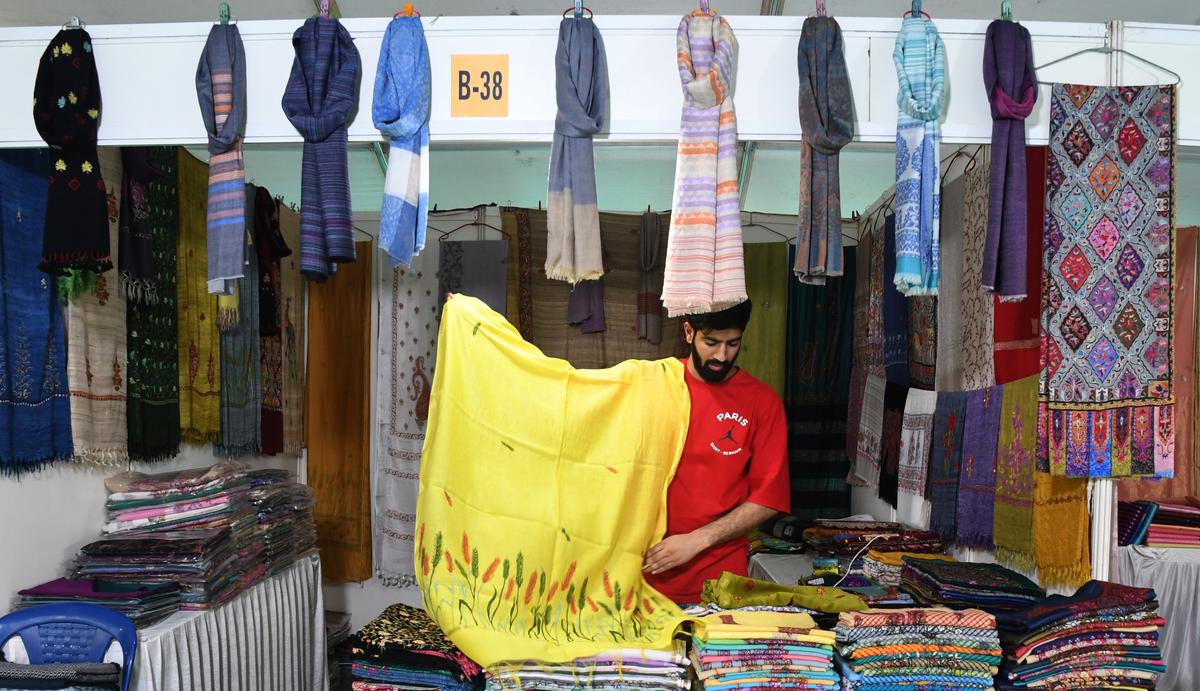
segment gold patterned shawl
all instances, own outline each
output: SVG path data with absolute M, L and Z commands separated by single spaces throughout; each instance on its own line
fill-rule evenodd
M 207 209 L 208 166 L 180 147 L 178 172 L 179 224 L 177 263 L 177 297 L 179 340 L 179 385 L 181 434 L 183 441 L 194 444 L 204 444 L 216 441 L 220 433 L 220 352 L 217 322 L 217 299 L 207 291 L 206 213 Z
M 294 249 L 291 255 L 280 260 L 280 318 L 282 331 L 283 395 L 283 424 L 284 450 L 286 454 L 298 455 L 304 446 L 305 348 L 305 282 L 300 271 L 300 219 L 297 211 L 280 202 L 279 207 L 280 231 L 287 246 Z

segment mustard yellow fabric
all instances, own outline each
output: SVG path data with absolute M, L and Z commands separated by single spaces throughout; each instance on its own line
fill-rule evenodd
M 439 333 L 437 362 L 419 484 L 415 560 L 425 609 L 460 649 L 484 667 L 506 660 L 565 661 L 620 647 L 672 651 L 672 637 L 684 617 L 679 608 L 643 581 L 643 553 L 666 532 L 665 497 L 686 437 L 690 401 L 679 360 L 629 361 L 605 370 L 577 370 L 563 360 L 546 357 L 501 316 L 473 297 L 455 296 L 446 302 Z
M 834 632 L 820 629 L 810 615 L 803 613 L 790 613 L 766 611 L 738 611 L 734 610 L 699 617 L 696 623 L 696 636 L 700 641 L 768 639 L 828 645 L 834 645 L 836 637 Z
M 953 556 L 941 554 L 906 552 L 889 552 L 873 550 L 867 550 L 867 557 L 877 562 L 885 565 L 899 568 L 903 566 L 903 557 L 907 556 L 916 558 L 949 561 L 957 561 Z
M 824 613 L 838 613 L 846 611 L 860 611 L 868 609 L 867 603 L 859 596 L 834 587 L 797 585 L 792 586 L 740 576 L 724 571 L 719 578 L 707 580 L 703 584 L 701 598 L 703 604 L 715 604 L 724 609 L 736 609 L 754 606 L 797 606 Z

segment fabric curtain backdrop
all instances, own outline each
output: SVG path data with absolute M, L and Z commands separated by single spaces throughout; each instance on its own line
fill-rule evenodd
M 797 252 L 794 270 L 800 282 L 820 284 L 828 277 L 843 274 L 842 253 L 839 152 L 852 139 L 854 127 L 853 103 L 843 49 L 843 40 L 839 25 L 832 16 L 807 17 L 802 28 L 798 49 L 799 95 L 799 118 L 802 131 Z
M 603 294 L 603 283 L 601 279 L 582 281 L 573 285 L 568 301 L 567 318 L 567 323 L 573 326 L 578 326 L 583 334 L 603 332 L 607 328 L 604 315 Z
M 989 150 L 983 146 L 963 173 L 942 187 L 943 227 L 948 230 L 942 236 L 937 325 L 936 389 L 940 391 L 966 391 L 984 388 L 995 383 L 993 347 L 993 297 L 979 284 L 978 273 L 982 265 L 988 213 Z
M 904 414 L 908 396 L 908 387 L 889 381 L 886 384 L 883 399 L 883 420 L 882 425 L 880 475 L 878 490 L 879 497 L 893 507 L 897 507 L 900 456 Z
M 242 140 L 247 120 L 247 83 L 245 51 L 238 27 L 234 24 L 215 24 L 211 28 L 198 65 L 195 80 L 200 109 L 208 137 L 209 171 L 207 209 L 207 276 L 209 293 L 231 296 L 238 279 L 243 278 L 245 263 L 247 205 Z M 238 322 L 237 314 L 219 314 L 218 319 L 224 327 L 233 328 Z
M 577 370 L 564 361 L 544 356 L 501 317 L 473 297 L 456 296 L 446 304 L 440 329 L 433 397 L 420 480 L 415 551 L 425 609 L 464 653 L 483 667 L 501 660 L 535 659 L 558 663 L 616 648 L 669 650 L 682 612 L 642 579 L 643 554 L 666 532 L 665 497 L 685 440 L 689 400 L 680 360 L 630 361 L 604 371 Z M 477 460 L 499 453 L 508 471 L 497 475 Z M 459 412 L 468 404 L 479 413 L 467 417 Z M 647 517 L 631 523 L 621 519 L 628 514 Z M 630 438 L 630 424 L 644 432 Z M 515 378 L 524 382 L 519 391 L 510 385 Z M 554 484 L 541 481 L 550 474 L 559 479 Z
M 893 281 L 903 295 L 937 295 L 939 283 L 939 271 L 940 119 L 945 97 L 945 48 L 934 22 L 917 14 L 904 18 L 892 55 L 899 81 L 896 165 L 896 267 Z
M 101 109 L 101 93 L 91 37 L 85 29 L 64 29 L 57 33 L 41 56 L 34 85 L 33 104 L 34 123 L 42 139 L 52 148 L 54 155 L 45 160 L 49 186 L 46 204 L 43 241 L 38 268 L 53 275 L 61 275 L 74 268 L 100 273 L 113 267 L 107 219 L 107 191 L 97 157 L 97 133 Z
M 994 507 L 996 490 L 996 469 L 1002 409 L 1003 385 L 967 392 L 962 438 L 963 451 L 958 486 L 956 531 L 956 542 L 960 547 L 987 550 L 993 550 Z
M 1174 311 L 1181 317 L 1173 320 L 1174 341 L 1176 356 L 1172 370 L 1172 385 L 1176 396 L 1175 461 L 1173 478 L 1148 481 L 1142 478 L 1121 480 L 1116 483 L 1119 498 L 1124 501 L 1145 500 L 1161 500 L 1200 495 L 1200 469 L 1197 464 L 1195 427 L 1197 423 L 1194 399 L 1197 345 L 1196 332 L 1196 319 L 1197 267 L 1200 254 L 1200 227 L 1177 228 L 1176 237 L 1176 271 L 1174 287 Z
M 178 374 L 181 438 L 188 443 L 202 445 L 216 441 L 220 434 L 220 344 L 216 319 L 217 297 L 208 293 L 206 273 L 205 210 L 207 191 L 208 167 L 179 147 L 177 185 L 179 202 L 176 280 L 178 335 Z
M 642 222 L 637 231 L 640 245 L 639 258 L 639 274 L 637 326 L 638 338 L 646 340 L 653 345 L 661 344 L 663 329 L 663 306 L 661 301 L 663 257 L 661 238 L 661 214 L 648 210 L 642 216 Z
M 869 372 L 866 377 L 856 452 L 847 483 L 874 487 L 879 484 L 881 471 L 882 441 L 886 384 L 884 377 Z
M 0 296 L 0 475 L 13 476 L 35 471 L 51 461 L 68 459 L 73 455 L 70 408 L 62 314 L 53 280 L 37 270 L 46 211 L 47 186 L 44 173 L 52 154 L 45 150 L 0 150 L 0 240 L 0 275 L 4 275 L 5 287 Z
M 281 260 L 293 254 L 282 235 L 279 222 L 278 203 L 265 188 L 257 187 L 254 199 L 254 232 L 258 269 L 259 328 L 261 349 L 261 414 L 260 418 L 261 452 L 267 455 L 279 454 L 284 451 L 283 428 L 283 382 L 284 378 L 281 267 Z
M 121 467 L 128 462 L 127 393 L 127 363 L 126 300 L 116 281 L 116 271 L 98 274 L 94 291 L 86 291 L 65 304 L 67 343 L 67 381 L 71 396 L 71 429 L 76 461 L 94 465 Z M 118 200 L 123 179 L 120 149 L 107 147 L 99 151 L 98 173 L 107 181 L 109 207 L 109 241 L 112 247 L 118 246 L 120 212 Z
M 963 438 L 968 392 L 937 392 L 937 410 L 934 417 L 932 448 L 929 465 L 929 492 L 931 503 L 930 529 L 936 531 L 947 543 L 955 540 L 958 505 L 959 483 L 963 453 Z
M 121 149 L 125 157 L 124 193 L 121 208 L 122 225 L 137 228 L 129 234 L 138 238 L 136 245 L 143 243 L 142 236 L 149 235 L 151 248 L 149 284 L 144 282 L 145 268 L 138 268 L 133 283 L 121 275 L 125 284 L 128 363 L 127 415 L 129 460 L 147 462 L 167 460 L 178 454 L 180 441 L 179 372 L 179 336 L 176 287 L 179 204 L 177 181 L 179 152 L 173 147 L 152 147 L 140 151 L 130 148 Z M 155 300 L 127 299 L 133 297 L 147 297 L 147 293 L 139 288 L 153 284 Z M 126 244 L 122 244 L 119 259 L 124 264 Z M 131 285 L 139 287 L 136 291 L 129 290 Z
M 738 135 L 732 97 L 736 73 L 737 42 L 728 21 L 714 13 L 706 14 L 697 9 L 682 19 L 677 34 L 678 67 L 683 86 L 684 99 L 662 299 L 669 316 L 718 311 L 740 303 L 746 299 L 736 148 Z
M 250 243 L 244 253 L 254 258 L 246 262 L 244 276 L 236 282 L 236 295 L 238 299 L 238 320 L 234 328 L 220 332 L 221 374 L 220 407 L 221 419 L 220 436 L 213 449 L 218 457 L 235 458 L 258 453 L 262 450 L 262 347 L 260 331 L 259 284 L 259 270 L 256 244 Z M 253 229 L 255 223 L 257 192 L 253 185 L 246 185 L 244 192 L 247 203 L 245 224 Z
M 149 305 L 155 304 L 160 298 L 155 270 L 154 243 L 153 228 L 147 198 L 147 185 L 150 180 L 161 177 L 165 172 L 157 166 L 158 160 L 152 161 L 152 149 L 148 147 L 127 147 L 121 149 L 123 174 L 121 185 L 119 239 L 117 257 L 120 288 L 127 302 L 136 302 Z M 173 162 L 169 170 L 175 170 Z
M 349 33 L 337 19 L 311 17 L 296 31 L 292 39 L 295 57 L 282 101 L 283 110 L 288 119 L 304 138 L 302 173 L 300 265 L 303 273 L 310 281 L 323 281 L 336 271 L 336 264 L 356 260 L 348 172 L 348 143 L 346 127 L 356 107 L 357 85 L 361 67 L 360 57 Z
M 737 364 L 752 375 L 771 386 L 782 399 L 786 395 L 785 386 L 788 354 L 787 341 L 791 302 L 787 278 L 790 244 L 785 242 L 746 243 L 744 249 L 748 297 L 754 302 L 751 317 L 743 336 Z M 827 328 L 829 321 L 803 323 L 814 330 Z M 835 355 L 831 351 L 821 355 Z
M 881 288 L 881 320 L 883 328 L 883 363 L 887 381 L 906 386 L 909 382 L 908 361 L 908 344 L 909 340 L 908 317 L 909 312 L 908 301 L 894 284 L 885 280 Z M 885 277 L 892 275 L 895 265 L 896 218 L 890 214 L 885 219 L 883 270 Z
M 1037 402 L 1038 378 L 1034 376 L 1006 384 L 1003 391 L 997 450 L 993 539 L 997 561 L 1031 574 L 1035 565 L 1033 511 L 1036 444 Z
M 938 396 L 936 392 L 909 388 L 903 416 L 898 463 L 898 480 L 897 521 L 925 531 L 930 526 L 931 504 L 926 494 L 932 443 L 934 419 L 937 408 Z
M 428 417 L 437 345 L 440 290 L 438 284 L 439 255 L 449 243 L 439 241 L 412 259 L 410 267 L 379 266 L 380 280 L 376 281 L 376 298 L 380 314 L 376 382 L 377 432 L 371 460 L 373 497 L 372 506 L 372 536 L 374 571 L 386 586 L 405 587 L 416 584 L 413 554 L 419 473 Z
M 1027 377 L 1041 371 L 1040 336 L 1042 288 L 1042 242 L 1046 196 L 1046 147 L 1029 147 L 1026 153 L 1028 210 L 1026 249 L 1026 299 L 1019 301 L 1003 301 L 993 295 L 993 324 L 995 381 L 1002 384 Z
M 592 137 L 603 129 L 607 103 L 607 69 L 605 51 L 600 33 L 591 18 L 568 17 L 561 20 L 555 59 L 555 85 L 557 109 L 551 152 L 547 203 L 548 213 L 548 242 L 545 272 L 549 278 L 573 283 L 600 278 L 604 273 L 601 245 Z
M 284 453 L 298 456 L 304 445 L 304 409 L 305 387 L 306 311 L 305 284 L 302 273 L 300 252 L 296 251 L 301 241 L 301 227 L 300 216 L 291 208 L 283 204 L 278 204 L 281 237 L 288 246 L 293 249 L 292 253 L 281 260 L 280 283 L 280 308 L 283 381 L 283 435 Z
M 908 357 L 907 366 L 909 382 L 911 386 L 929 390 L 935 390 L 938 331 L 938 296 L 923 295 L 906 298 L 908 313 L 907 351 Z
M 314 510 L 325 578 L 331 582 L 364 581 L 372 576 L 372 561 L 370 459 L 370 384 L 371 262 L 363 261 L 344 266 L 335 281 L 310 286 L 308 310 L 308 348 L 305 407 L 308 480 L 315 502 Z M 371 243 L 359 243 L 358 249 L 370 257 Z
M 987 28 L 984 48 L 983 75 L 993 121 L 991 147 L 995 153 L 991 161 L 986 242 L 981 275 L 983 288 L 997 294 L 1001 300 L 1020 300 L 1025 298 L 1027 265 L 1024 259 L 1027 233 L 1027 171 L 1025 141 L 1025 119 L 1031 114 L 1037 99 L 1037 81 L 1032 52 L 1032 42 L 1028 28 L 1012 21 L 993 20 Z
M 444 240 L 440 242 L 439 257 L 436 270 L 438 306 L 443 302 L 447 293 L 462 293 L 481 299 L 493 310 L 503 313 L 507 300 L 507 283 L 509 242 L 505 240 L 461 241 Z
M 1049 470 L 1055 474 L 1080 477 L 1171 476 L 1174 464 L 1174 424 L 1172 302 L 1174 275 L 1174 124 L 1175 92 L 1173 86 L 1099 87 L 1055 83 L 1051 93 L 1051 154 L 1048 161 L 1046 235 L 1043 257 L 1047 291 L 1044 303 L 1044 362 L 1041 393 L 1048 408 Z
M 1047 473 L 1037 472 L 1035 476 L 1033 514 L 1034 536 L 1034 553 L 1039 583 L 1046 587 L 1076 588 L 1086 582 L 1091 576 L 1090 547 L 1090 522 L 1088 510 L 1088 491 L 1086 478 L 1055 477 Z
M 372 106 L 373 123 L 389 140 L 389 151 L 379 229 L 379 243 L 394 265 L 409 265 L 413 257 L 424 249 L 426 239 L 429 184 L 429 125 L 431 94 L 431 71 L 427 44 L 421 18 L 398 15 L 389 24 L 385 32 L 376 73 Z

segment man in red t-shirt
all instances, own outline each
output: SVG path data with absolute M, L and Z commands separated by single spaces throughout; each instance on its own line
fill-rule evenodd
M 691 397 L 690 423 L 682 455 L 667 496 L 667 536 L 646 553 L 644 569 L 649 585 L 678 603 L 698 603 L 704 580 L 718 578 L 723 571 L 747 575 L 747 532 L 776 515 L 790 511 L 786 415 L 775 390 L 734 365 L 752 308 L 748 301 L 720 312 L 685 316 L 683 328 L 692 354 L 685 362 L 685 378 Z

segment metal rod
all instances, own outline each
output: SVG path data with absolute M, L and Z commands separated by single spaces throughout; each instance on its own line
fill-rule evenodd
M 748 141 L 743 144 L 742 158 L 739 173 L 739 199 L 741 208 L 745 207 L 748 196 L 748 191 L 757 142 L 753 141 Z
M 382 145 L 378 142 L 372 142 L 372 150 L 374 153 L 382 173 L 386 176 L 388 168 L 387 159 L 382 149 Z

